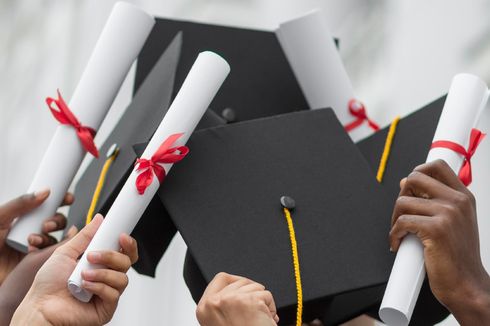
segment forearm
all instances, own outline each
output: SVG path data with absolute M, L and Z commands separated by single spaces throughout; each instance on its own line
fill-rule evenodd
M 490 325 L 490 278 L 487 277 L 482 283 L 472 290 L 468 290 L 464 291 L 460 298 L 452 303 L 448 307 L 451 312 L 457 320 L 461 326 L 478 325 Z

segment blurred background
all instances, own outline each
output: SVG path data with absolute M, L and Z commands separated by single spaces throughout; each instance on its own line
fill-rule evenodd
M 373 119 L 386 126 L 396 114 L 404 116 L 447 92 L 452 76 L 460 72 L 475 73 L 490 84 L 490 0 L 445 1 L 399 0 L 197 0 L 135 0 L 131 2 L 157 16 L 256 29 L 272 30 L 281 22 L 314 8 L 323 8 L 328 19 L 328 23 L 335 36 L 340 38 L 340 52 L 359 98 L 365 102 Z M 27 189 L 43 154 L 57 125 L 47 109 L 44 100 L 46 96 L 53 96 L 59 87 L 68 99 L 73 91 L 115 0 L 0 0 L 0 202 L 21 194 Z M 180 237 L 176 237 L 158 268 L 156 279 L 140 276 L 130 270 L 130 284 L 120 303 L 112 325 L 197 325 L 194 315 L 195 306 L 181 277 L 185 245 Z M 490 201 L 488 201 L 490 177 L 490 143 L 488 138 L 480 148 L 473 161 L 475 180 L 470 188 L 477 196 L 482 254 L 486 267 L 490 270 Z M 97 136 L 97 143 L 101 143 L 130 101 L 134 75 L 133 68 Z M 480 121 L 480 128 L 488 132 L 490 128 L 490 113 L 487 107 Z M 458 325 L 451 316 L 440 325 Z

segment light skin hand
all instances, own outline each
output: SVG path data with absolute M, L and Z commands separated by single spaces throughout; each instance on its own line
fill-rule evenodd
M 280 318 L 277 316 L 275 303 L 272 295 L 263 285 L 242 277 L 219 272 L 207 287 L 198 305 L 196 312 L 197 318 L 201 326 L 243 326 L 247 325 L 262 326 L 272 326 L 276 325 Z
M 26 254 L 13 249 L 6 244 L 6 239 L 14 219 L 27 213 L 40 206 L 49 196 L 49 189 L 32 194 L 24 195 L 14 199 L 0 206 L 0 286 L 9 274 L 26 255 Z M 66 227 L 66 217 L 62 214 L 58 214 L 45 220 L 41 234 L 33 234 L 28 237 L 29 252 L 44 248 L 57 243 L 56 239 L 48 234 L 51 232 L 62 230 Z M 68 193 L 61 204 L 63 206 L 72 204 L 74 200 L 73 195 Z
M 410 233 L 416 235 L 422 242 L 424 249 L 425 265 L 431 289 L 438 300 L 450 310 L 461 325 L 490 324 L 490 278 L 481 261 L 475 199 L 472 193 L 468 190 L 445 162 L 440 160 L 419 166 L 408 177 L 401 181 L 401 192 L 395 206 L 392 218 L 392 229 L 390 233 L 390 243 L 393 250 L 397 251 L 404 236 Z
M 27 324 L 38 325 L 101 325 L 109 322 L 115 311 L 120 296 L 128 284 L 127 271 L 138 258 L 136 241 L 128 235 L 124 234 L 120 236 L 119 242 L 121 247 L 121 251 L 104 251 L 88 253 L 87 258 L 91 263 L 106 266 L 100 269 L 82 272 L 83 285 L 81 286 L 95 295 L 89 303 L 80 302 L 71 295 L 67 288 L 67 281 L 77 263 L 78 258 L 88 246 L 103 220 L 101 216 L 97 215 L 90 224 L 69 241 L 57 249 L 39 271 L 26 297 L 15 313 L 11 325 L 23 325 Z
M 55 245 L 29 253 L 12 271 L 7 277 L 0 288 L 0 325 L 8 325 L 15 311 L 24 298 L 32 284 L 32 283 L 37 272 L 50 256 L 51 256 L 55 249 L 76 235 L 77 231 L 76 227 L 73 227 L 67 232 L 65 240 Z

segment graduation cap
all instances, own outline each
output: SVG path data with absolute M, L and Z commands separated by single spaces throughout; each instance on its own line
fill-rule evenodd
M 194 133 L 188 144 L 192 151 L 168 178 L 158 194 L 189 248 L 189 254 L 185 268 L 185 279 L 194 299 L 198 300 L 207 284 L 219 272 L 223 271 L 244 276 L 264 284 L 274 295 L 282 323 L 287 324 L 296 318 L 297 289 L 294 271 L 290 232 L 282 204 L 289 208 L 289 203 L 280 202 L 282 195 L 295 199 L 295 207 L 291 212 L 297 244 L 302 283 L 305 322 L 322 316 L 335 297 L 384 284 L 388 279 L 394 257 L 389 251 L 387 237 L 392 208 L 365 159 L 345 132 L 331 109 L 304 111 L 211 128 Z M 370 299 L 368 305 L 373 305 L 382 298 L 382 291 L 378 297 Z M 337 316 L 340 322 L 349 319 L 351 311 L 346 311 L 346 316 Z
M 441 113 L 447 96 L 443 96 L 400 120 L 397 124 L 381 184 L 388 196 L 392 208 L 400 192 L 399 181 L 412 172 L 415 167 L 426 162 L 428 152 L 431 146 Z M 410 325 L 432 325 L 441 321 L 449 315 L 449 311 L 437 301 L 431 292 L 429 284 L 425 280 L 411 320 Z M 390 128 L 389 126 L 356 144 L 365 157 L 374 172 L 378 170 L 381 154 L 384 150 L 386 139 Z M 378 314 L 380 302 L 370 309 L 369 315 L 379 319 Z M 385 285 L 377 289 L 370 289 L 371 293 L 382 291 L 384 293 Z
M 233 72 L 224 83 L 219 93 L 214 99 L 210 106 L 218 115 L 223 116 L 228 122 L 241 121 L 300 110 L 304 110 L 308 108 L 306 101 L 274 32 L 261 31 L 163 19 L 157 19 L 154 28 L 140 54 L 138 59 L 135 83 L 135 90 L 139 89 L 145 77 L 166 48 L 168 42 L 181 30 L 183 34 L 183 42 L 180 62 L 176 72 L 174 92 L 179 90 L 198 53 L 208 49 L 221 54 L 230 64 L 233 68 Z
M 137 91 L 132 101 L 100 149 L 100 153 L 107 153 L 107 157 L 92 161 L 79 180 L 75 188 L 75 194 L 76 200 L 70 209 L 68 217 L 70 224 L 76 225 L 79 229 L 85 225 L 87 218 L 91 218 L 97 212 L 104 214 L 108 211 L 130 173 L 138 156 L 133 147 L 138 143 L 148 142 L 166 113 L 172 97 L 176 69 L 179 61 L 182 44 L 182 34 L 178 33 L 174 38 L 161 56 Z M 156 196 L 151 202 L 135 230 L 133 235 L 139 240 L 147 235 L 140 232 L 144 229 L 158 231 L 159 237 L 146 237 L 145 241 L 140 241 L 139 252 L 141 259 L 135 268 L 141 268 L 149 274 L 154 273 L 153 269 L 145 270 L 145 262 L 151 262 L 156 259 L 151 255 L 160 250 L 165 250 L 176 232 L 175 227 L 172 222 L 166 215 L 165 209 Z M 207 111 L 197 128 L 204 128 L 226 122 L 211 111 Z M 103 170 L 110 158 L 113 160 L 105 175 L 105 181 L 102 186 L 92 213 L 87 216 Z

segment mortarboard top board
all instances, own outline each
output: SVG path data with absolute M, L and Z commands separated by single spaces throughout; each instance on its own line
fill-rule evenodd
M 210 106 L 220 116 L 224 115 L 229 121 L 241 121 L 291 112 L 308 108 L 306 101 L 274 32 L 261 31 L 165 19 L 157 19 L 153 30 L 139 56 L 136 74 L 135 89 L 138 89 L 142 82 L 170 41 L 178 31 L 183 31 L 183 43 L 180 62 L 176 74 L 174 93 L 178 91 L 195 59 L 198 53 L 207 49 L 220 53 L 230 64 L 233 68 L 233 72 L 224 83 Z
M 392 144 L 383 179 L 381 184 L 388 195 L 392 208 L 398 196 L 400 191 L 399 183 L 401 179 L 411 173 L 416 166 L 425 163 L 445 101 L 446 95 L 428 104 L 424 107 L 401 119 L 398 124 Z M 414 310 L 411 320 L 410 325 L 432 325 L 441 321 L 449 315 L 449 311 L 437 301 L 430 289 L 427 280 L 423 286 Z M 389 126 L 356 144 L 367 160 L 374 172 L 376 172 L 385 143 L 389 128 Z M 370 315 L 379 319 L 378 312 L 381 301 L 371 310 Z M 383 293 L 386 286 L 382 286 Z
M 394 203 L 400 191 L 399 183 L 401 179 L 407 176 L 416 167 L 421 164 L 425 163 L 445 101 L 445 96 L 430 103 L 424 107 L 401 119 L 397 126 L 382 182 L 383 187 Z M 375 173 L 377 171 L 385 143 L 389 128 L 388 126 L 356 144 L 365 157 Z
M 95 211 L 104 214 L 108 211 L 132 169 L 135 161 L 138 156 L 133 147 L 135 145 L 149 140 L 165 115 L 170 103 L 174 86 L 175 72 L 179 61 L 182 43 L 182 33 L 177 33 L 136 93 L 131 103 L 119 120 L 100 149 L 101 153 L 109 153 L 115 143 L 119 149 L 118 154 L 108 171 Z M 140 241 L 139 251 L 141 259 L 135 268 L 148 275 L 154 275 L 154 269 L 151 264 L 154 260 L 152 254 L 154 250 L 165 250 L 176 232 L 175 227 L 172 222 L 166 215 L 165 209 L 158 198 L 154 198 L 150 204 L 135 230 L 134 236 Z M 71 225 L 76 225 L 79 229 L 84 226 L 86 218 L 98 180 L 106 159 L 102 157 L 91 162 L 79 180 L 75 188 L 75 194 L 76 200 L 70 209 L 68 218 Z M 213 112 L 207 111 L 201 121 L 198 128 L 203 128 L 216 125 L 225 122 Z M 157 229 L 159 236 L 158 240 L 154 237 L 145 237 L 146 233 Z
M 198 300 L 207 283 L 219 272 L 223 271 L 247 277 L 265 285 L 274 294 L 282 324 L 287 324 L 294 320 L 296 308 L 296 290 L 289 232 L 279 199 L 285 194 L 296 200 L 296 207 L 292 212 L 298 247 L 305 308 L 304 321 L 322 317 L 332 299 L 342 294 L 377 286 L 387 281 L 393 260 L 387 239 L 392 208 L 365 159 L 345 132 L 331 109 L 298 112 L 212 128 L 196 132 L 188 142 L 190 153 L 167 178 L 158 193 L 177 228 L 181 233 L 195 261 L 195 270 L 199 271 L 204 281 L 193 285 L 191 281 L 199 281 L 198 275 L 186 280 L 194 298 Z M 191 271 L 186 265 L 186 275 Z M 381 298 L 377 298 L 370 304 L 374 304 Z

